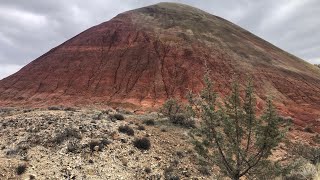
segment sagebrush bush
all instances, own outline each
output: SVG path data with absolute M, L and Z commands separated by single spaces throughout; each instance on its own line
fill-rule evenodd
M 100 112 L 102 113 L 97 114 L 93 116 L 93 120 L 101 120 L 104 114 L 105 113 Z
M 135 139 L 133 143 L 135 147 L 141 150 L 149 150 L 151 146 L 151 143 L 149 139 L 145 137 L 141 138 Z
M 64 129 L 63 130 L 63 131 L 57 133 L 53 140 L 53 144 L 54 143 L 60 144 L 69 138 L 72 138 L 81 139 L 82 137 L 80 133 L 77 129 L 73 128 L 66 128 Z
M 130 126 L 126 125 L 124 126 L 119 126 L 118 131 L 122 133 L 126 134 L 130 136 L 134 136 L 134 131 Z
M 146 166 L 145 171 L 147 174 L 151 173 L 151 168 L 147 167 Z
M 50 106 L 52 107 L 48 107 L 48 110 L 53 110 L 51 111 L 60 110 L 63 108 L 55 106 Z
M 147 119 L 143 121 L 143 123 L 149 126 L 151 126 L 155 125 L 155 121 L 152 119 Z
M 80 149 L 80 148 L 79 144 L 76 144 L 72 142 L 69 142 L 68 146 L 67 144 L 67 151 L 73 153 L 78 153 Z
M 183 114 L 179 114 L 171 116 L 170 115 L 169 119 L 171 123 L 185 127 L 190 128 L 196 127 L 195 126 L 195 122 L 191 117 L 187 117 Z
M 303 163 L 299 166 L 300 167 L 296 169 L 292 171 L 290 171 L 292 172 L 283 179 L 288 180 L 303 180 L 307 179 L 314 180 L 318 180 L 320 173 L 320 164 L 316 165 L 314 165 L 304 160 L 304 162 L 302 159 Z
M 66 107 L 65 106 L 64 111 L 72 111 L 72 112 L 76 111 L 76 109 L 72 107 Z
M 25 172 L 27 168 L 27 166 L 23 164 L 24 165 L 19 165 L 16 169 L 17 176 L 18 175 L 22 175 L 24 172 L 25 174 Z
M 311 163 L 315 165 L 316 164 L 320 163 L 320 148 L 315 146 L 315 147 L 304 144 L 298 143 L 289 143 L 291 144 L 287 144 L 289 153 L 296 156 L 301 157 L 307 160 Z
M 138 128 L 138 130 L 142 131 L 140 130 L 145 130 L 145 127 L 143 125 L 139 125 Z
M 311 126 L 308 126 L 304 128 L 304 131 L 310 133 L 315 133 L 312 128 Z
M 170 166 L 164 169 L 164 176 L 165 180 L 180 180 L 180 177 L 174 173 L 174 170 L 172 166 Z
M 117 113 L 117 114 L 110 115 L 110 117 L 113 121 L 113 119 L 118 120 L 123 120 L 126 118 L 121 114 Z

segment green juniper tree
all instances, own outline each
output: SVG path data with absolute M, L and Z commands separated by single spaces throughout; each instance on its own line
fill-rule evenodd
M 195 146 L 201 156 L 206 160 L 219 167 L 222 173 L 234 180 L 237 180 L 244 176 L 250 177 L 254 177 L 254 173 L 260 173 L 253 171 L 258 171 L 260 166 L 264 166 L 271 163 L 267 159 L 271 154 L 271 150 L 277 146 L 284 135 L 279 128 L 279 119 L 270 99 L 266 103 L 266 107 L 264 113 L 260 118 L 256 117 L 255 107 L 256 103 L 254 95 L 254 90 L 252 81 L 248 81 L 245 92 L 245 97 L 241 101 L 239 86 L 238 82 L 233 83 L 231 95 L 226 100 L 223 104 L 217 102 L 216 93 L 213 89 L 213 84 L 207 72 L 204 77 L 205 87 L 199 96 L 189 94 L 189 101 L 193 108 L 195 114 L 202 119 L 200 133 L 204 139 L 195 138 Z
M 176 99 L 172 98 L 171 98 L 167 100 L 160 109 L 160 111 L 163 115 L 168 117 L 171 118 L 172 118 L 177 115 L 177 114 L 182 112 L 182 105 L 178 103 Z

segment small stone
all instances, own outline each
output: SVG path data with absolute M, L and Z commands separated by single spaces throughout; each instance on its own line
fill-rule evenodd
M 94 151 L 99 151 L 100 147 L 99 149 L 99 146 L 95 146 L 94 149 Z

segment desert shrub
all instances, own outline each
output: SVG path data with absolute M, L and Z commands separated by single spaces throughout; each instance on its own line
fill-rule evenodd
M 140 130 L 145 130 L 145 127 L 143 125 L 139 125 L 138 128 L 138 130 L 142 131 Z
M 80 142 L 78 139 L 73 139 L 69 141 L 67 145 L 67 151 L 71 153 L 80 153 L 81 149 Z
M 315 179 L 315 180 L 319 179 L 320 171 L 320 164 L 314 165 L 309 162 L 305 160 L 299 160 L 301 161 L 301 165 L 297 168 L 288 175 L 283 178 L 286 180 L 298 180 Z
M 172 166 L 168 166 L 170 167 L 164 169 L 164 176 L 165 180 L 180 180 L 179 175 L 178 177 L 175 173 L 174 175 L 174 170 Z
M 200 166 L 198 169 L 198 170 L 201 174 L 206 176 L 210 176 L 211 174 L 210 168 L 208 166 L 202 165 L 204 166 Z
M 311 163 L 315 165 L 319 163 L 320 163 L 320 148 L 318 147 L 309 146 L 305 144 L 297 143 L 290 143 L 286 145 L 288 146 L 288 152 L 293 155 L 299 157 L 301 157 L 307 160 Z
M 181 151 L 177 151 L 176 154 L 179 158 L 181 158 L 185 157 L 185 156 L 184 152 Z
M 318 134 L 316 134 L 316 135 L 312 137 L 312 139 L 315 143 L 320 144 L 320 135 Z
M 116 110 L 118 113 L 130 115 L 133 114 L 131 111 L 124 109 L 116 109 Z
M 112 143 L 112 141 L 107 139 L 108 138 L 103 138 L 100 143 L 104 145 L 108 145 Z
M 313 128 L 312 130 L 312 126 L 306 126 L 304 129 L 304 131 L 310 133 L 314 133 Z
M 118 131 L 122 133 L 126 134 L 130 136 L 134 136 L 134 131 L 130 126 L 126 125 L 124 126 L 119 126 Z
M 62 108 L 57 106 L 50 106 L 52 107 L 48 107 L 48 110 L 56 111 L 57 110 L 62 110 Z
M 11 113 L 9 112 L 14 111 L 14 109 L 12 108 L 0 108 L 0 113 Z
M 107 139 L 108 138 L 104 138 L 100 140 L 96 139 L 91 140 L 85 147 L 89 147 L 89 148 L 91 152 L 95 151 L 95 147 L 96 149 L 96 146 L 98 151 L 102 151 L 105 146 L 110 144 L 113 142 Z
M 101 120 L 104 114 L 104 113 L 101 112 L 101 113 L 96 114 L 93 116 L 93 120 Z
M 187 117 L 183 114 L 181 113 L 179 114 L 174 115 L 170 117 L 169 118 L 170 122 L 174 124 L 189 128 L 191 128 L 195 127 L 195 122 L 191 117 Z
M 29 150 L 32 145 L 30 141 L 23 141 L 19 142 L 16 146 L 15 150 L 10 152 L 11 151 L 7 151 L 7 154 L 10 154 L 11 152 L 11 155 L 14 155 L 14 153 L 22 155 L 27 153 L 28 150 L 28 148 Z
M 23 164 L 24 165 L 19 165 L 16 169 L 16 174 L 18 175 L 22 175 L 24 172 L 25 174 L 25 172 L 27 168 L 27 166 Z
M 122 114 L 116 113 L 118 114 L 114 114 L 109 116 L 111 119 L 112 120 L 124 120 L 125 118 Z
M 141 138 L 139 138 L 134 140 L 133 143 L 135 147 L 141 150 L 149 150 L 151 146 L 151 143 L 149 139 L 145 137 Z
M 152 119 L 147 119 L 143 121 L 143 123 L 149 126 L 151 126 L 155 125 L 155 121 Z
M 147 167 L 146 167 L 144 171 L 148 174 L 151 173 L 151 168 Z
M 165 132 L 169 131 L 165 128 L 167 127 L 161 127 L 160 131 L 161 129 L 161 132 Z
M 27 113 L 32 111 L 32 109 L 27 109 L 23 110 L 23 113 Z
M 82 138 L 80 133 L 77 129 L 73 128 L 67 128 L 63 129 L 63 131 L 57 133 L 53 140 L 54 143 L 60 144 L 64 142 L 66 140 L 70 138 L 82 139 L 80 138 Z
M 65 106 L 64 111 L 72 111 L 72 112 L 76 111 L 76 109 L 71 107 L 66 107 Z

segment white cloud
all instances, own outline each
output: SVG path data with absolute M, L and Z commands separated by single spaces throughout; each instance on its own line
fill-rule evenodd
M 13 64 L 1 64 L 0 67 L 0 80 L 16 72 L 22 68 L 22 66 Z
M 12 1 L 0 1 L 0 57 L 0 69 L 3 71 L 4 64 L 11 64 L 24 65 L 43 54 L 47 51 L 83 31 L 88 28 L 106 21 L 120 13 L 129 10 L 161 2 L 163 0 L 131 0 L 125 1 L 103 0 L 93 0 L 89 1 L 83 0 L 48 0 L 44 1 L 34 0 L 16 0 Z M 270 0 L 266 1 L 248 0 L 214 0 L 210 1 L 206 0 L 166 0 L 168 1 L 188 4 L 204 10 L 212 14 L 219 16 L 239 25 L 266 40 L 295 55 L 312 63 L 316 57 L 320 57 L 319 43 L 320 35 L 318 31 L 320 24 L 318 18 L 320 15 L 320 0 Z
M 279 25 L 285 21 L 291 18 L 295 11 L 303 5 L 309 1 L 307 0 L 285 0 L 281 2 L 283 3 L 279 5 L 279 2 L 278 2 L 272 6 L 274 6 L 271 11 L 267 12 L 265 17 L 261 22 L 259 26 L 259 29 L 262 31 L 272 28 Z
M 310 63 L 315 64 L 320 64 L 320 57 L 318 58 L 314 58 L 309 60 Z
M 37 27 L 46 25 L 46 17 L 42 15 L 35 14 L 34 12 L 29 12 L 12 8 L 8 8 L 0 7 L 0 17 L 3 17 L 0 19 L 6 19 L 4 20 L 12 21 L 22 26 L 26 27 L 30 27 L 35 28 Z

